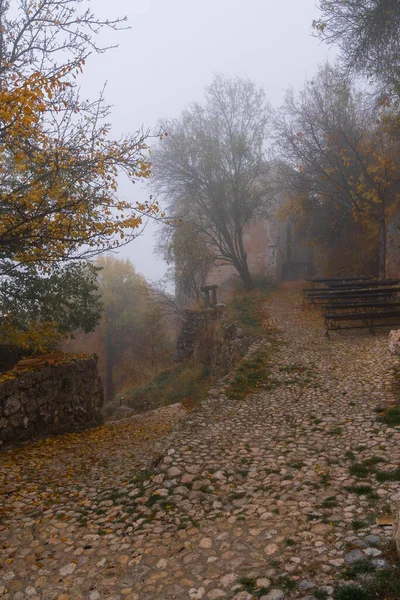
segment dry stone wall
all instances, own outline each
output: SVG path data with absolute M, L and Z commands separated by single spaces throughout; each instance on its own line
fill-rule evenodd
M 100 424 L 102 419 L 100 411 L 103 403 L 103 390 L 97 367 L 97 358 L 92 355 L 85 358 L 71 358 L 58 365 L 46 365 L 39 368 L 18 373 L 16 378 L 5 379 L 0 385 L 0 445 L 7 445 L 51 435 L 79 431 Z
M 185 310 L 182 320 L 180 333 L 178 337 L 175 359 L 179 362 L 194 357 L 202 363 L 210 366 L 213 373 L 221 374 L 231 371 L 234 366 L 245 354 L 255 339 L 249 332 L 230 320 L 225 309 L 189 310 Z

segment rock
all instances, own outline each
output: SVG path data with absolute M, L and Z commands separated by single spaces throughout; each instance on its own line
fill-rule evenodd
M 332 530 L 332 526 L 322 523 L 318 523 L 311 528 L 311 532 L 317 535 L 323 535 L 331 531 Z
M 367 548 L 368 547 L 368 543 L 363 539 L 357 539 L 353 541 L 352 540 L 351 544 L 354 548 L 363 549 Z
M 199 543 L 199 547 L 203 549 L 207 549 L 211 548 L 213 543 L 211 538 L 202 538 Z
M 363 552 L 368 556 L 373 557 L 377 557 L 381 555 L 382 555 L 382 551 L 378 550 L 377 548 L 372 547 L 365 549 Z
M 344 561 L 348 564 L 354 564 L 362 560 L 366 560 L 363 552 L 357 549 L 355 549 L 345 554 L 344 559 Z
M 313 582 L 307 581 L 301 581 L 299 584 L 299 588 L 303 590 L 307 590 L 311 589 L 315 587 L 315 585 Z
M 333 595 L 334 589 L 332 586 L 326 585 L 328 586 L 322 586 L 318 588 L 318 592 L 319 591 L 323 593 L 325 592 L 329 596 Z
M 271 582 L 269 579 L 265 578 L 260 578 L 256 580 L 256 584 L 259 589 L 262 588 L 266 588 L 270 587 L 271 583 Z
M 270 556 L 276 553 L 279 549 L 278 545 L 276 544 L 268 544 L 264 549 L 264 553 L 268 556 Z
M 379 541 L 381 541 L 379 536 L 373 534 L 369 534 L 364 538 L 366 543 L 372 546 L 377 545 L 381 542 Z
M 282 600 L 284 597 L 284 593 L 282 590 L 278 589 L 273 589 L 266 595 L 261 596 L 260 600 Z
M 400 330 L 393 330 L 389 332 L 388 345 L 389 350 L 392 354 L 399 355 L 400 353 Z
M 238 579 L 238 575 L 235 573 L 231 573 L 221 577 L 220 582 L 223 587 L 225 587 L 232 586 L 234 582 Z
M 62 576 L 66 576 L 70 575 L 74 572 L 76 568 L 76 564 L 75 563 L 71 563 L 67 565 L 66 565 L 59 570 L 60 575 Z
M 252 600 L 253 598 L 253 596 L 247 592 L 245 591 L 241 591 L 233 597 L 233 600 Z
M 179 468 L 175 467 L 170 467 L 167 472 L 170 477 L 176 477 L 182 475 L 182 471 Z
M 389 569 L 390 567 L 389 562 L 388 564 L 386 560 L 379 558 L 375 558 L 371 560 L 371 564 L 377 569 Z
M 18 412 L 21 407 L 21 404 L 17 397 L 11 397 L 9 398 L 8 398 L 4 405 L 4 416 L 8 416 L 14 413 Z
M 205 588 L 203 587 L 201 587 L 197 589 L 195 588 L 191 588 L 189 591 L 189 596 L 190 600 L 201 600 L 205 595 Z
M 222 590 L 218 589 L 214 589 L 208 593 L 207 598 L 210 600 L 217 600 L 221 598 L 226 598 L 226 593 Z
M 344 563 L 344 559 L 342 558 L 338 558 L 340 559 L 333 559 L 329 561 L 329 564 L 336 567 L 341 567 Z

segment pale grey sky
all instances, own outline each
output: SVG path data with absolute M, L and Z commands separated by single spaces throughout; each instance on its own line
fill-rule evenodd
M 118 43 L 120 47 L 89 60 L 81 80 L 83 93 L 92 94 L 99 90 L 107 79 L 106 99 L 113 106 L 111 119 L 115 135 L 135 130 L 142 125 L 154 127 L 158 118 L 178 116 L 183 107 L 191 101 L 201 101 L 205 88 L 211 81 L 214 74 L 221 73 L 230 76 L 244 76 L 264 87 L 269 102 L 275 107 L 280 106 L 285 90 L 290 86 L 300 90 L 305 80 L 312 77 L 319 65 L 334 55 L 312 35 L 311 21 L 318 16 L 317 0 L 199 0 L 93 0 L 93 7 L 99 16 L 127 16 L 131 30 L 101 35 L 106 44 Z M 121 256 L 129 257 L 139 272 L 151 279 L 159 279 L 167 267 L 153 255 L 154 226 L 150 225 L 142 235 L 121 251 Z M 121 192 L 126 197 L 142 197 L 150 193 L 139 186 L 128 187 L 121 185 Z

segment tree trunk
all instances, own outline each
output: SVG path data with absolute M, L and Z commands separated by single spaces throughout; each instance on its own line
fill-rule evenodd
M 386 264 L 387 242 L 387 233 L 386 220 L 384 216 L 380 222 L 379 243 L 379 279 L 385 279 L 386 275 Z
M 245 291 L 248 292 L 254 289 L 254 284 L 250 273 L 248 268 L 247 259 L 244 264 L 239 269 L 238 267 L 238 272 L 242 281 L 243 282 Z
M 107 380 L 106 391 L 107 401 L 110 402 L 114 395 L 113 369 L 113 346 L 110 332 L 107 331 L 106 336 L 106 354 L 107 376 Z

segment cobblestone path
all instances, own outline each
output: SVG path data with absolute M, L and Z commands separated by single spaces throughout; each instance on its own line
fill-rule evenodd
M 298 286 L 287 285 L 271 296 L 266 309 L 278 331 L 277 342 L 261 342 L 253 348 L 254 355 L 262 351 L 269 375 L 261 389 L 242 400 L 227 398 L 226 381 L 214 389 L 198 409 L 180 421 L 179 409 L 166 409 L 101 430 L 67 438 L 65 446 L 54 440 L 0 455 L 3 502 L 0 530 L 0 596 L 12 600 L 153 600 L 192 599 L 279 600 L 283 598 L 310 598 L 314 589 L 326 590 L 329 598 L 336 574 L 356 556 L 364 556 L 379 565 L 379 543 L 390 535 L 390 528 L 376 527 L 375 519 L 399 487 L 398 481 L 378 481 L 373 469 L 389 471 L 400 464 L 400 430 L 378 423 L 375 409 L 393 404 L 392 369 L 395 360 L 387 351 L 387 334 L 343 333 L 329 341 L 323 336 L 322 319 L 316 311 L 302 311 Z

